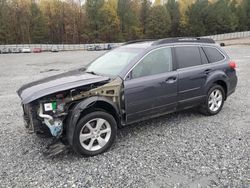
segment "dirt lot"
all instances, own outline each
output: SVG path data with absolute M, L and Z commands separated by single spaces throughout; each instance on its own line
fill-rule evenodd
M 50 143 L 51 139 L 41 138 L 31 134 L 27 134 L 23 125 L 20 101 L 15 92 L 19 87 L 25 83 L 82 66 L 103 52 L 71 52 L 28 54 L 12 54 L 0 55 L 0 167 L 0 187 L 32 187 L 36 186 L 45 187 L 177 187 L 250 187 L 250 53 L 250 46 L 231 46 L 225 48 L 228 53 L 238 64 L 238 73 L 239 81 L 237 90 L 227 101 L 222 112 L 216 116 L 206 117 L 192 110 L 172 114 L 145 122 L 125 127 L 119 130 L 117 140 L 113 147 L 107 153 L 91 158 L 83 158 L 72 152 L 49 159 L 44 158 L 43 153 L 45 146 Z

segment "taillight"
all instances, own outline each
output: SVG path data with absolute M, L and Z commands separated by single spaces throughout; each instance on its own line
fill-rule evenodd
M 229 63 L 229 67 L 233 69 L 236 69 L 237 65 L 236 67 L 236 62 L 234 61 L 230 61 Z

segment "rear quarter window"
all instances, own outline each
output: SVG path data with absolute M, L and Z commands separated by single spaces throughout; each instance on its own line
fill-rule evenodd
M 203 49 L 209 61 L 209 63 L 212 63 L 220 61 L 224 59 L 224 56 L 220 53 L 222 52 L 219 52 L 216 48 L 208 47 L 203 47 Z
M 209 62 L 204 51 L 202 51 L 204 50 L 200 48 L 200 53 L 202 61 L 202 64 L 208 64 Z

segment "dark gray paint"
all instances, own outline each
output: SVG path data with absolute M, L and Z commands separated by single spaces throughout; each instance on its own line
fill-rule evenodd
M 229 58 L 224 51 L 213 44 L 206 44 L 206 46 L 210 46 L 215 48 L 222 52 L 225 57 L 225 59 L 219 62 L 211 63 L 207 63 L 197 66 L 180 69 L 178 69 L 178 65 L 176 61 L 176 57 L 173 57 L 173 67 L 176 67 L 172 72 L 132 79 L 130 78 L 130 74 L 125 73 L 121 76 L 125 76 L 124 86 L 126 114 L 128 124 L 134 122 L 165 114 L 170 112 L 199 105 L 205 100 L 207 92 L 214 82 L 218 81 L 222 81 L 226 84 L 228 92 L 226 94 L 227 96 L 234 92 L 237 82 L 236 72 L 228 66 Z M 131 71 L 142 57 L 149 52 L 154 49 L 163 47 L 158 45 L 156 48 L 151 48 L 145 51 L 144 54 L 137 58 L 128 69 L 126 69 L 127 72 Z M 176 82 L 170 84 L 165 81 L 172 77 L 177 77 Z M 174 48 L 174 47 L 183 46 L 184 44 L 177 45 L 164 45 Z M 187 46 L 203 46 L 200 44 L 195 44 L 185 44 Z M 201 59 L 201 63 L 205 61 Z
M 155 75 L 143 77 L 125 81 L 124 84 L 125 106 L 126 107 L 127 121 L 129 123 L 135 121 L 139 119 L 143 119 L 146 117 L 151 116 L 175 109 L 177 106 L 177 71 L 172 71 L 172 72 Z
M 236 71 L 228 67 L 229 58 L 224 51 L 214 44 L 182 43 L 180 44 L 169 44 L 154 46 L 145 45 L 145 49 L 142 44 L 139 48 L 144 48 L 143 52 L 133 59 L 118 76 L 122 78 L 124 82 L 124 104 L 121 105 L 125 107 L 126 120 L 125 121 L 126 124 L 150 118 L 181 109 L 201 104 L 204 100 L 207 92 L 214 82 L 218 81 L 223 81 L 227 87 L 227 95 L 228 95 L 234 92 L 237 82 Z M 178 45 L 183 46 L 187 45 L 206 46 L 217 48 L 226 58 L 220 62 L 207 64 L 181 69 L 178 68 L 175 56 L 173 54 L 173 71 L 166 73 L 134 79 L 129 78 L 129 73 L 140 60 L 143 57 L 152 50 L 163 47 L 173 47 Z M 106 83 L 111 79 L 107 77 L 84 73 L 84 71 L 76 70 L 44 79 L 25 85 L 18 90 L 18 93 L 24 104 L 29 103 L 44 96 L 78 87 L 83 87 L 89 84 L 101 82 Z
M 42 97 L 58 92 L 63 91 L 87 85 L 110 80 L 110 78 L 86 73 L 80 70 L 73 70 L 75 71 L 71 71 L 61 74 L 60 74 L 33 82 L 25 85 L 20 88 L 17 92 L 21 99 L 23 104 L 26 104 L 31 102 Z

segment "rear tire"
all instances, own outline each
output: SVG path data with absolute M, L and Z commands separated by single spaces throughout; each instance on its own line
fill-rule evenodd
M 209 116 L 215 115 L 219 113 L 223 107 L 225 99 L 225 92 L 223 87 L 219 85 L 213 85 L 209 90 L 207 94 L 206 100 L 204 104 L 200 106 L 199 111 L 203 114 Z
M 106 151 L 111 147 L 115 140 L 117 131 L 117 124 L 113 116 L 107 113 L 107 112 L 100 111 L 96 111 L 88 114 L 82 117 L 77 124 L 74 133 L 73 140 L 73 144 L 72 146 L 75 151 L 80 154 L 86 156 L 94 156 L 102 153 Z

